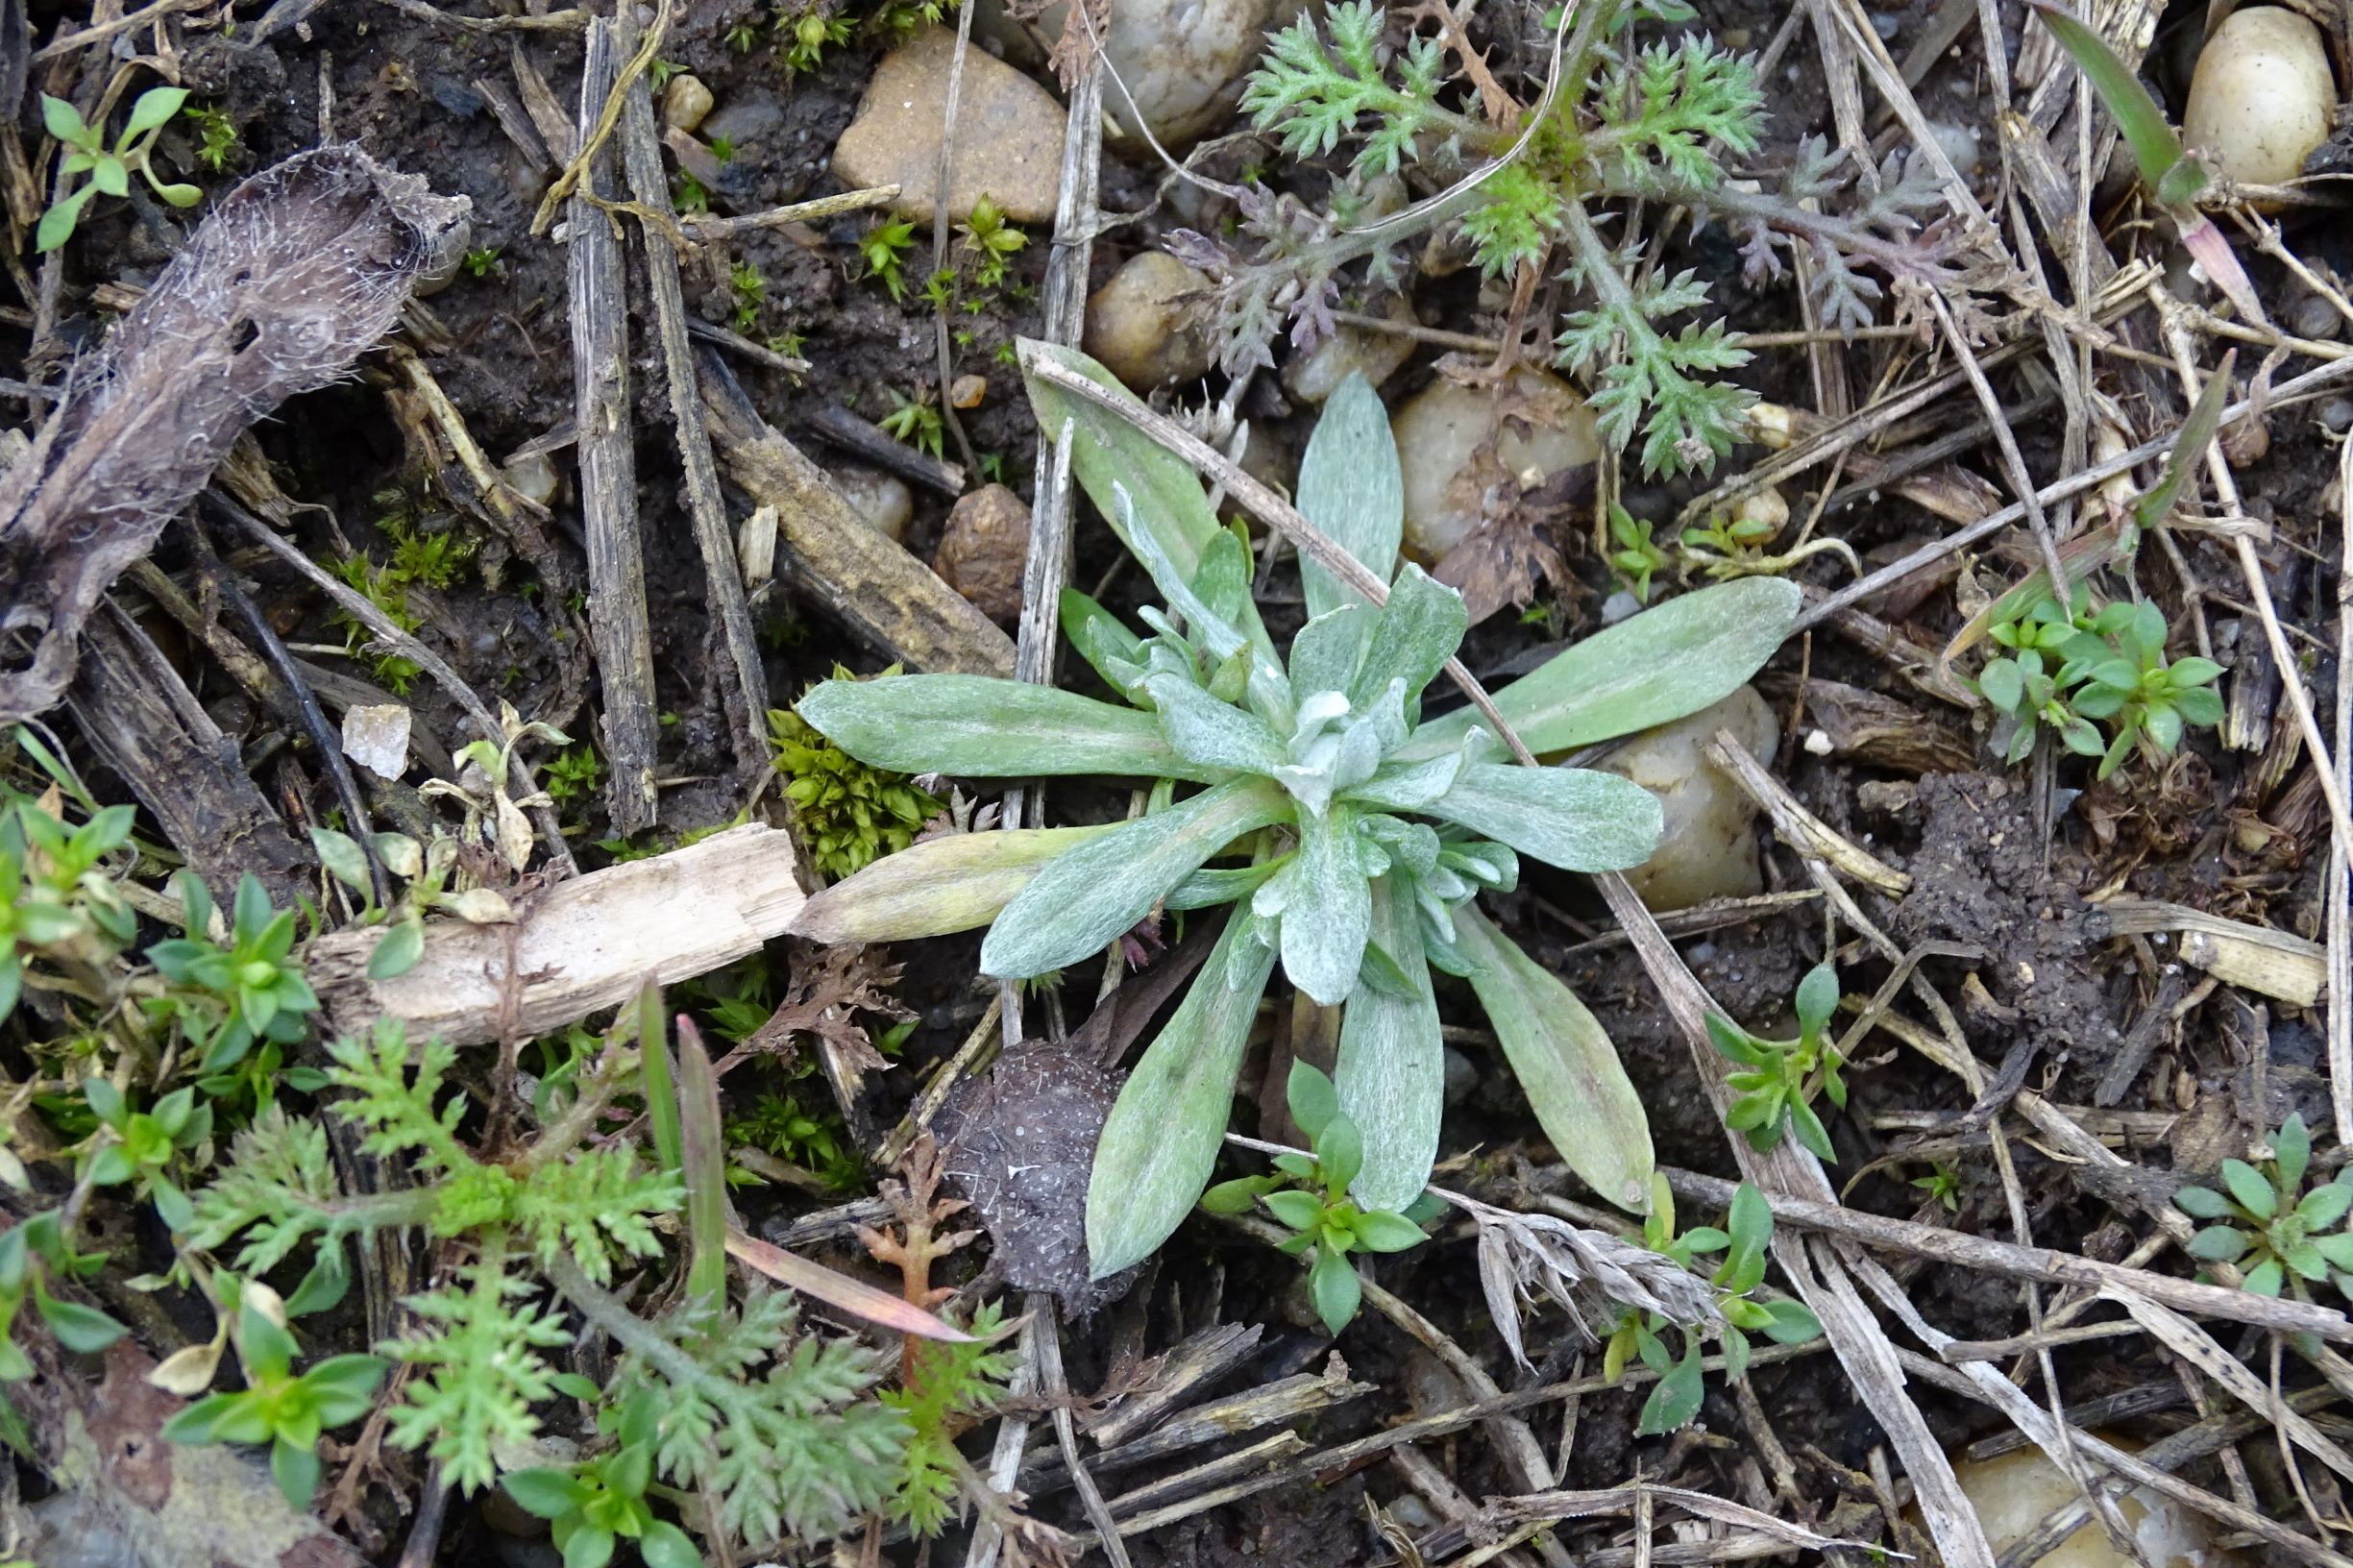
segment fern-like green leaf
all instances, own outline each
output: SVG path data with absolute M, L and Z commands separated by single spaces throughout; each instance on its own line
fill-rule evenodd
M 378 1346 L 380 1353 L 429 1369 L 407 1384 L 404 1399 L 390 1414 L 388 1432 L 393 1443 L 441 1460 L 448 1478 L 469 1493 L 490 1483 L 496 1475 L 495 1445 L 528 1441 L 540 1428 L 531 1407 L 552 1396 L 554 1369 L 539 1352 L 568 1344 L 572 1335 L 561 1318 L 527 1300 L 533 1287 L 487 1263 L 469 1268 L 462 1284 L 409 1298 L 405 1304 L 425 1321 L 411 1335 Z

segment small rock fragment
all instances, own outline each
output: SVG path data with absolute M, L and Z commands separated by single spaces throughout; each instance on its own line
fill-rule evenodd
M 1408 551 L 1428 562 L 1442 558 L 1484 519 L 1476 500 L 1457 494 L 1456 481 L 1482 444 L 1497 434 L 1504 414 L 1516 405 L 1525 411 L 1530 427 L 1525 434 L 1506 431 L 1495 443 L 1502 464 L 1524 480 L 1532 474 L 1536 482 L 1598 459 L 1600 447 L 1593 416 L 1566 382 L 1547 372 L 1522 366 L 1512 374 L 1505 399 L 1442 378 L 1393 412 L 1391 423 L 1398 447 L 1405 492 L 1405 542 Z
M 1057 205 L 1066 112 L 1042 87 L 979 48 L 967 50 L 961 85 L 954 165 L 946 205 L 951 219 L 965 219 L 984 193 L 1015 223 L 1049 221 Z M 835 177 L 850 188 L 896 183 L 901 188 L 891 208 L 901 215 L 928 221 L 939 200 L 938 181 L 948 81 L 957 48 L 954 32 L 933 25 L 886 58 L 877 68 L 853 121 L 834 148 Z
M 1630 883 L 1654 913 L 1678 910 L 1714 898 L 1753 896 L 1763 891 L 1762 873 L 1752 826 L 1755 809 L 1746 795 L 1704 757 L 1704 745 L 1720 729 L 1728 729 L 1761 764 L 1772 765 L 1779 734 L 1775 715 L 1753 687 L 1743 686 L 1722 701 L 1685 718 L 1637 735 L 1598 766 L 1634 781 L 1660 797 L 1665 822 L 1658 848 L 1648 862 L 1627 873 Z
M 1182 144 L 1213 131 L 1231 116 L 1239 99 L 1242 80 L 1266 50 L 1265 33 L 1298 12 L 1297 0 L 1123 0 L 1110 8 L 1104 53 L 1127 91 L 1107 91 L 1104 108 L 1113 118 L 1130 127 L 1138 114 L 1163 144 Z M 1037 24 L 1043 37 L 1059 37 L 1066 23 L 1067 4 L 1058 3 L 1045 7 Z
M 2337 93 L 2320 30 L 2303 15 L 2277 6 L 2247 6 L 2233 12 L 2212 35 L 2198 59 L 2183 119 L 2183 138 L 2219 173 L 2243 183 L 2280 184 L 2297 177 L 2307 157 L 2328 137 Z
M 402 703 L 350 706 L 343 716 L 341 746 L 345 754 L 381 778 L 399 780 L 407 769 L 407 751 L 412 720 L 410 709 Z
M 1016 493 L 1001 484 L 992 484 L 960 499 L 950 512 L 933 565 L 939 576 L 991 618 L 1003 624 L 1016 620 L 1020 613 L 1031 513 Z
M 895 541 L 901 541 L 913 512 L 913 497 L 906 484 L 894 476 L 858 465 L 844 464 L 830 474 L 834 487 L 876 531 Z
M 699 128 L 712 110 L 715 100 L 710 88 L 693 74 L 682 74 L 672 78 L 663 92 L 662 105 L 663 123 L 667 129 L 692 134 Z
M 985 399 L 988 385 L 986 378 L 975 374 L 968 374 L 956 377 L 950 385 L 950 404 L 961 411 L 978 408 Z
M 1142 392 L 1202 376 L 1213 361 L 1211 335 L 1196 301 L 1210 285 L 1209 278 L 1163 252 L 1145 251 L 1135 256 L 1088 300 L 1082 347 L 1134 390 Z
M 544 507 L 551 502 L 558 485 L 557 470 L 545 453 L 528 453 L 509 459 L 502 469 L 502 478 L 507 487 L 526 500 Z
M 1293 399 L 1310 404 L 1323 404 L 1351 372 L 1361 371 L 1376 389 L 1409 360 L 1416 345 L 1412 336 L 1368 328 L 1342 324 L 1334 334 L 1304 355 L 1295 355 L 1284 368 L 1282 383 Z M 1398 294 L 1385 295 L 1378 307 L 1367 312 L 1409 327 L 1418 325 L 1409 302 Z
M 1977 1462 L 1956 1458 L 1955 1475 L 1997 1556 L 2032 1535 L 2047 1512 L 2081 1496 L 2074 1482 L 2041 1450 L 2027 1449 Z M 2151 1568 L 2218 1568 L 2240 1559 L 2214 1547 L 2216 1531 L 2201 1516 L 2145 1487 L 2120 1497 L 2118 1507 L 2142 1561 Z M 2037 1559 L 2040 1568 L 2127 1568 L 2136 1558 L 2113 1545 L 2096 1519 Z

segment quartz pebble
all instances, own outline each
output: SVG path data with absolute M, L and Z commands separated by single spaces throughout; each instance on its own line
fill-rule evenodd
M 1110 117 L 1132 130 L 1137 115 L 1163 145 L 1184 144 L 1219 128 L 1235 113 L 1243 79 L 1266 51 L 1266 33 L 1298 12 L 1298 0 L 1122 0 L 1111 7 L 1103 52 L 1124 86 L 1107 86 L 1103 107 Z M 1068 8 L 1059 0 L 1043 8 L 1035 26 L 1046 39 L 1061 37 Z
M 2183 120 L 2183 138 L 2208 159 L 2215 171 L 2245 184 L 2280 184 L 2297 177 L 2307 157 L 2327 138 L 2338 95 L 2319 29 L 2303 15 L 2276 6 L 2248 6 L 2233 12 L 2208 40 L 2194 74 Z
M 1500 424 L 1498 400 L 1488 391 L 1439 379 L 1391 414 L 1405 490 L 1405 549 L 1426 562 L 1441 558 L 1483 521 L 1481 511 L 1453 493 L 1457 477 L 1470 464 L 1477 447 L 1496 434 Z M 1601 451 L 1592 414 L 1566 382 L 1547 372 L 1523 366 L 1513 373 L 1509 389 L 1537 414 L 1550 414 L 1552 425 L 1533 417 L 1526 433 L 1505 432 L 1496 443 L 1497 455 L 1515 477 L 1538 481 L 1598 459 Z
M 1321 404 L 1352 373 L 1360 371 L 1376 389 L 1410 360 L 1416 340 L 1403 333 L 1343 324 L 1334 333 L 1304 354 L 1294 355 L 1284 367 L 1282 381 L 1287 392 L 1297 401 Z M 1410 327 L 1419 326 L 1409 302 L 1400 295 L 1388 294 L 1374 308 L 1363 312 Z
M 831 471 L 833 486 L 876 532 L 895 541 L 901 540 L 913 513 L 913 497 L 907 485 L 895 477 L 859 465 L 844 464 Z
M 1140 393 L 1205 375 L 1213 360 L 1212 335 L 1199 308 L 1211 280 L 1164 252 L 1144 251 L 1130 258 L 1086 304 L 1083 348 L 1129 387 Z
M 667 128 L 691 135 L 699 128 L 712 110 L 715 100 L 710 88 L 693 74 L 681 74 L 671 79 L 663 92 L 661 106 L 664 124 Z
M 2076 1485 L 2039 1449 L 2025 1449 L 1981 1461 L 1958 1460 L 1954 1473 L 1997 1556 L 2026 1537 L 2051 1509 L 2082 1495 Z M 2228 1568 L 2244 1560 L 2241 1555 L 2214 1547 L 2214 1532 L 2202 1516 L 2144 1487 L 2119 1500 L 2119 1512 L 2148 1568 Z M 2097 1521 L 2092 1521 L 2037 1561 L 2037 1568 L 2134 1568 L 2134 1557 L 2113 1547 Z
M 956 131 L 957 150 L 946 205 L 951 219 L 965 219 L 985 193 L 1010 220 L 1022 224 L 1051 220 L 1058 201 L 1066 111 L 1041 86 L 977 47 L 966 51 Z M 929 221 L 940 198 L 938 178 L 948 84 L 957 46 L 954 32 L 936 26 L 925 29 L 880 62 L 851 124 L 834 147 L 835 178 L 850 188 L 895 184 L 902 187 L 890 206 L 900 215 Z
M 1778 728 L 1775 715 L 1752 686 L 1743 686 L 1716 704 L 1685 718 L 1637 734 L 1598 765 L 1642 785 L 1660 798 L 1665 822 L 1658 848 L 1648 862 L 1626 873 L 1630 884 L 1654 912 L 1679 910 L 1713 898 L 1753 896 L 1763 891 L 1762 872 L 1752 825 L 1756 810 L 1745 793 L 1704 756 L 1705 744 L 1721 729 L 1728 729 L 1747 751 L 1769 768 L 1777 749 Z

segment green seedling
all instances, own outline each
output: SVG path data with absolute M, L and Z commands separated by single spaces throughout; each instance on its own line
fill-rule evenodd
M 766 297 L 767 280 L 756 264 L 748 261 L 739 261 L 730 268 L 729 284 L 734 306 L 734 325 L 737 331 L 748 333 L 756 327 Z
M 162 128 L 183 109 L 189 92 L 180 87 L 156 87 L 143 92 L 133 106 L 122 133 L 110 148 L 103 125 L 86 125 L 71 102 L 43 94 L 41 104 L 44 129 L 66 151 L 60 166 L 56 195 L 37 227 L 36 250 L 44 253 L 59 249 L 71 238 L 83 212 L 94 195 L 128 197 L 130 174 L 136 172 L 163 201 L 176 208 L 191 208 L 203 199 L 201 189 L 191 184 L 163 182 L 150 162 L 154 144 Z
M 225 111 L 216 107 L 190 105 L 183 111 L 197 129 L 200 138 L 196 156 L 214 174 L 225 172 L 229 160 L 238 145 L 239 137 L 235 125 Z
M 984 193 L 975 203 L 968 219 L 957 226 L 960 248 L 976 258 L 975 284 L 982 289 L 993 289 L 1003 282 L 1010 259 L 1027 245 L 1027 235 L 1007 220 L 992 199 Z
M 2194 1235 L 2186 1250 L 2202 1261 L 2239 1266 L 2247 1291 L 2273 1298 L 2285 1292 L 2308 1301 L 2310 1285 L 2332 1281 L 2341 1293 L 2353 1298 L 2353 1232 L 2336 1231 L 2353 1202 L 2353 1165 L 2341 1172 L 2336 1180 L 2302 1190 L 2311 1157 L 2311 1138 L 2300 1114 L 2292 1115 L 2271 1139 L 2272 1158 L 2260 1166 L 2232 1158 L 2221 1163 L 2219 1190 L 2194 1184 L 2178 1189 L 2173 1201 L 2186 1214 L 2210 1223 Z
M 20 997 L 27 962 L 39 957 L 71 976 L 98 972 L 135 938 L 136 918 L 101 864 L 129 844 L 135 812 L 129 806 L 107 807 L 71 831 L 37 804 L 20 799 L 0 816 L 0 893 L 8 896 L 0 915 L 0 1020 L 10 1017 Z
M 1654 522 L 1635 519 L 1615 502 L 1609 506 L 1608 521 L 1611 549 L 1608 559 L 1612 572 L 1642 605 L 1649 602 L 1654 574 L 1669 564 L 1667 554 L 1654 542 Z
M 166 980 L 209 999 L 217 1008 L 217 1021 L 201 1020 L 191 1009 L 182 1008 L 183 1020 L 201 1050 L 200 1071 L 216 1074 L 241 1063 L 257 1041 L 290 1043 L 303 1038 L 319 1004 L 291 951 L 296 932 L 294 911 L 274 911 L 263 884 L 249 872 L 241 879 L 233 900 L 230 946 L 223 948 L 208 935 L 212 906 L 200 879 L 184 871 L 177 880 L 187 911 L 184 936 L 150 946 L 146 956 Z
M 488 246 L 470 249 L 463 256 L 462 264 L 469 275 L 478 280 L 502 270 L 501 262 L 502 247 Z
M 1716 1047 L 1741 1068 L 1728 1075 L 1726 1082 L 1737 1094 L 1726 1117 L 1728 1128 L 1744 1133 L 1752 1147 L 1766 1151 L 1777 1146 L 1786 1132 L 1793 1132 L 1802 1145 L 1825 1161 L 1836 1158 L 1826 1129 L 1812 1102 L 1825 1093 L 1834 1106 L 1844 1109 L 1848 1095 L 1841 1072 L 1845 1061 L 1825 1031 L 1838 1005 L 1839 989 L 1834 968 L 1826 962 L 1808 972 L 1800 984 L 1795 1000 L 1801 1033 L 1795 1040 L 1768 1041 L 1751 1034 L 1721 1015 L 1708 1015 L 1706 1027 Z
M 902 260 L 914 244 L 913 220 L 899 219 L 876 225 L 858 243 L 869 276 L 881 279 L 895 303 L 903 300 L 906 286 L 902 272 Z
M 1677 1236 L 1673 1198 L 1663 1176 L 1656 1176 L 1643 1243 L 1691 1269 L 1700 1256 L 1725 1254 L 1712 1275 L 1728 1377 L 1744 1377 L 1752 1352 L 1752 1334 L 1784 1344 L 1804 1344 L 1822 1334 L 1820 1322 L 1801 1302 L 1785 1299 L 1759 1301 L 1752 1296 L 1763 1280 L 1773 1226 L 1770 1206 L 1759 1189 L 1745 1181 L 1735 1193 L 1725 1230 L 1702 1226 Z M 1669 1325 L 1654 1312 L 1625 1312 L 1605 1346 L 1604 1376 L 1613 1384 L 1635 1356 L 1659 1378 L 1638 1416 L 1637 1435 L 1655 1435 L 1675 1432 L 1697 1418 L 1703 1400 L 1701 1333 L 1684 1328 L 1682 1356 L 1673 1356 L 1662 1335 Z
M 29 1379 L 37 1369 L 12 1337 L 13 1325 L 28 1298 L 44 1325 L 66 1351 L 87 1355 L 101 1352 L 128 1332 L 124 1326 L 98 1309 L 52 1294 L 50 1280 L 86 1278 L 96 1273 L 106 1261 L 103 1255 L 78 1253 L 70 1246 L 56 1210 L 37 1213 L 0 1235 L 0 1384 Z
M 1650 857 L 1661 829 L 1656 797 L 1610 773 L 1514 765 L 1473 708 L 1424 721 L 1422 696 L 1458 646 L 1468 622 L 1460 595 L 1398 558 L 1404 489 L 1381 399 L 1360 376 L 1328 401 L 1302 463 L 1299 507 L 1386 596 L 1380 607 L 1320 565 L 1304 568 L 1308 622 L 1281 658 L 1250 595 L 1255 567 L 1246 535 L 1221 526 L 1189 465 L 1136 429 L 1133 400 L 1099 364 L 1068 351 L 1030 342 L 1023 353 L 1041 429 L 1070 431 L 1072 470 L 1167 604 L 1143 610 L 1144 637 L 1081 593 L 1062 598 L 1064 631 L 1118 702 L 1031 684 L 958 674 L 823 682 L 797 704 L 807 723 L 868 766 L 952 777 L 1118 774 L 1146 786 L 1146 814 L 1123 824 L 941 835 L 886 857 L 811 902 L 799 929 L 817 940 L 895 940 L 985 926 L 982 971 L 1015 981 L 1086 963 L 1160 913 L 1232 906 L 1213 952 L 1124 1086 L 1097 1147 L 1087 1218 L 1092 1268 L 1112 1273 L 1150 1254 L 1190 1210 L 1212 1175 L 1249 1030 L 1276 964 L 1314 1002 L 1343 1009 L 1336 1075 L 1340 1104 L 1365 1144 L 1350 1193 L 1364 1210 L 1396 1210 L 1422 1191 L 1434 1155 L 1443 1090 L 1433 966 L 1469 980 L 1551 1140 L 1598 1192 L 1633 1210 L 1647 1202 L 1653 1156 L 1642 1107 L 1605 1033 L 1574 994 L 1479 912 L 1478 894 L 1516 885 L 1521 853 L 1573 871 L 1628 868 Z M 1787 632 L 1799 597 L 1787 582 L 1749 578 L 1690 595 L 1620 623 L 1494 695 L 1498 710 L 1532 751 L 1552 754 L 1698 710 L 1747 679 Z
M 935 1539 L 951 1520 L 964 1490 L 960 1478 L 963 1460 L 953 1446 L 958 1433 L 1002 1405 L 1018 1358 L 1003 1345 L 1009 1332 L 1000 1307 L 994 1303 L 982 1306 L 969 1323 L 969 1342 L 924 1342 L 912 1347 L 901 1387 L 882 1393 L 882 1403 L 903 1414 L 912 1433 L 892 1513 L 921 1540 Z
M 1281 1175 L 1243 1178 L 1215 1185 L 1202 1193 L 1201 1206 L 1212 1213 L 1241 1213 L 1260 1204 L 1292 1234 L 1276 1245 L 1289 1256 L 1310 1256 L 1309 1286 L 1316 1311 L 1329 1332 L 1337 1336 L 1356 1316 L 1361 1305 L 1361 1286 L 1351 1254 L 1402 1252 L 1427 1239 L 1420 1226 L 1404 1213 L 1361 1207 L 1348 1192 L 1362 1165 L 1364 1147 L 1360 1131 L 1339 1108 L 1337 1090 L 1329 1077 L 1307 1062 L 1294 1061 L 1286 1087 L 1291 1117 L 1310 1139 L 1313 1154 L 1280 1153 L 1272 1160 Z
M 1928 1175 L 1912 1179 L 1907 1185 L 1924 1193 L 1928 1201 L 1939 1204 L 1949 1213 L 1958 1213 L 1962 1185 L 1958 1171 L 1950 1164 L 1940 1163 L 1933 1165 Z
M 541 782 L 551 800 L 559 806 L 592 797 L 603 781 L 606 767 L 590 743 L 584 743 L 551 756 L 546 765 Z
M 2186 725 L 2212 726 L 2223 718 L 2224 702 L 2213 687 L 2222 669 L 2213 660 L 2194 655 L 2169 662 L 2164 651 L 2168 629 L 2163 615 L 2151 601 L 2116 601 L 2093 612 L 2089 587 L 2078 586 L 2070 607 L 2047 596 L 1991 625 L 1990 637 L 2008 652 L 1990 658 L 1978 676 L 1978 691 L 2014 723 L 2005 754 L 2015 764 L 2029 755 L 2040 733 L 2047 726 L 2070 751 L 2098 760 L 2097 778 L 2109 777 L 2137 746 L 2162 756 L 2177 748 Z
M 912 400 L 894 389 L 889 389 L 893 406 L 877 423 L 881 429 L 898 440 L 937 459 L 944 456 L 945 432 L 944 416 L 936 401 L 924 390 Z
M 616 1450 L 571 1468 L 530 1467 L 508 1472 L 500 1481 L 504 1491 L 523 1509 L 550 1522 L 551 1538 L 567 1568 L 604 1568 L 622 1540 L 633 1542 L 647 1568 L 699 1568 L 704 1560 L 689 1536 L 674 1524 L 655 1518 L 647 1500 L 660 1436 L 660 1408 L 650 1396 L 639 1396 L 618 1413 Z
M 247 1379 L 246 1389 L 208 1395 L 176 1413 L 161 1429 L 166 1439 L 184 1444 L 227 1443 L 270 1446 L 271 1472 L 290 1507 L 306 1510 L 320 1479 L 319 1440 L 323 1432 L 345 1426 L 370 1413 L 388 1364 L 380 1356 L 360 1354 L 332 1357 L 298 1376 L 292 1369 L 299 1350 L 287 1328 L 257 1303 L 259 1292 L 248 1286 L 238 1310 L 233 1339 Z
M 101 1188 L 132 1184 L 138 1199 L 153 1202 L 159 1213 L 174 1231 L 186 1231 L 194 1221 L 192 1204 L 173 1177 L 174 1164 L 211 1137 L 212 1108 L 195 1104 L 195 1086 L 185 1086 L 161 1097 L 150 1112 L 133 1111 L 122 1092 L 105 1078 L 91 1077 L 84 1082 L 84 1097 L 104 1131 L 95 1136 L 86 1169 L 88 1181 Z

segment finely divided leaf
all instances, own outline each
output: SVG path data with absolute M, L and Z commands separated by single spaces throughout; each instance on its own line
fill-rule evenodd
M 1340 1109 L 1359 1127 L 1363 1142 L 1363 1166 L 1353 1186 L 1353 1196 L 1366 1210 L 1403 1210 L 1420 1194 L 1434 1164 L 1443 1110 L 1444 1069 L 1439 1019 L 1424 956 L 1418 910 L 1395 877 L 1383 877 L 1373 884 L 1371 941 L 1401 971 L 1410 990 L 1360 985 L 1347 1001 L 1335 1074 Z
M 919 674 L 821 682 L 800 700 L 796 711 L 828 739 L 861 762 L 904 772 L 976 777 L 1090 774 L 1165 776 L 1210 783 L 1219 772 L 1188 763 L 1170 747 L 1152 715 L 1047 686 L 975 675 Z
M 1496 705 L 1532 752 L 1556 752 L 1670 722 L 1717 702 L 1749 679 L 1783 642 L 1802 604 L 1802 591 L 1780 578 L 1750 577 L 1705 588 L 1663 602 L 1570 648 L 1532 673 L 1493 695 Z M 1427 757 L 1452 748 L 1469 728 L 1483 722 L 1475 710 L 1466 709 L 1422 724 L 1397 755 L 1406 758 Z
M 1606 1034 L 1571 990 L 1496 928 L 1473 903 L 1456 912 L 1457 948 L 1478 967 L 1468 977 L 1543 1129 L 1566 1164 L 1602 1197 L 1639 1213 L 1647 1204 L 1654 1160 L 1644 1109 Z
M 1379 396 L 1360 372 L 1353 372 L 1327 402 L 1302 458 L 1296 501 L 1300 513 L 1386 584 L 1394 568 L 1402 538 L 1403 488 L 1399 458 L 1386 412 Z M 1344 603 L 1363 601 L 1323 567 L 1302 558 L 1302 579 L 1310 617 L 1319 616 Z
M 1117 1097 L 1098 1143 L 1088 1194 L 1087 1234 L 1092 1278 L 1113 1274 L 1148 1257 L 1182 1222 L 1213 1175 L 1244 1050 L 1274 955 L 1261 948 L 1229 985 L 1238 944 L 1247 940 L 1248 919 L 1231 919 L 1177 1011 L 1140 1060 Z
M 1561 869 L 1587 872 L 1631 869 L 1647 861 L 1657 846 L 1663 824 L 1661 803 L 1647 789 L 1616 775 L 1581 769 L 1528 768 L 1514 764 L 1473 763 L 1462 768 L 1451 790 L 1425 809 L 1431 814 L 1452 820 L 1504 845 Z
M 1222 784 L 1157 814 L 1115 826 L 1104 836 L 1055 860 L 1009 903 L 982 943 L 981 971 L 997 978 L 1023 978 L 1054 970 L 1092 955 L 1149 914 L 1162 896 L 1238 836 L 1288 817 L 1291 803 L 1277 785 L 1260 777 Z

